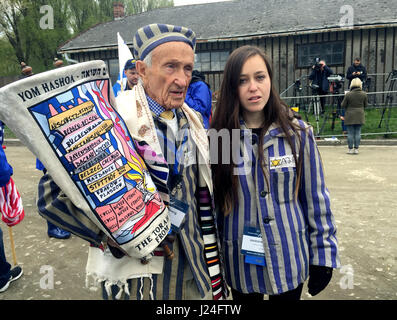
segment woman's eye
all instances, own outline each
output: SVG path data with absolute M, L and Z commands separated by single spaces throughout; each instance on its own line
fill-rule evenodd
M 239 82 L 239 84 L 244 84 L 248 81 L 245 79 L 240 79 Z
M 265 75 L 259 75 L 258 77 L 257 75 L 257 80 L 260 81 L 262 81 L 266 78 Z

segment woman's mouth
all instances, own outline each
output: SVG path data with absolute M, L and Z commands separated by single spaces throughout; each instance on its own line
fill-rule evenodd
M 248 101 L 253 102 L 257 102 L 262 98 L 259 96 L 253 96 L 249 98 Z

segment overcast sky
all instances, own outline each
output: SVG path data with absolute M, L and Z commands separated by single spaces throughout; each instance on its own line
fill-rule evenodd
M 206 3 L 215 2 L 228 1 L 232 1 L 230 0 L 174 0 L 174 4 L 175 6 L 184 5 L 197 4 Z

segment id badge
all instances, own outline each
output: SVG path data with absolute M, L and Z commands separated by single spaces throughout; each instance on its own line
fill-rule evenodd
M 192 151 L 188 151 L 187 149 L 184 153 L 184 166 L 185 168 L 190 166 L 196 163 L 195 158 L 195 153 Z
M 260 229 L 252 227 L 245 227 L 244 230 L 243 238 L 242 242 L 241 253 L 245 255 L 245 262 L 250 264 L 254 264 L 262 266 L 266 266 L 264 249 L 263 242 Z
M 168 209 L 170 217 L 171 224 L 171 228 L 174 232 L 178 233 L 180 230 L 181 225 L 184 220 L 189 207 L 189 205 L 185 203 L 174 198 L 171 198 L 170 201 Z

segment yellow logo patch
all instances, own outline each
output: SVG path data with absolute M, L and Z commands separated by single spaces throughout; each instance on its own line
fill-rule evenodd
M 279 157 L 271 157 L 270 160 L 270 169 L 286 168 L 291 167 L 296 167 L 295 162 L 295 160 L 292 154 L 288 155 L 287 155 Z
M 277 160 L 271 160 L 271 165 L 275 167 L 277 167 L 280 163 L 281 162 L 278 158 Z

